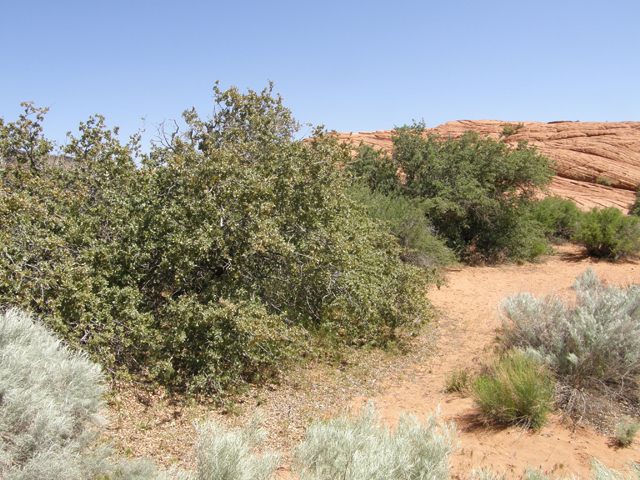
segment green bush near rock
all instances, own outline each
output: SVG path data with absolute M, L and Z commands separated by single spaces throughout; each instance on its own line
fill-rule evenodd
M 593 208 L 590 212 L 584 214 L 573 239 L 584 245 L 589 255 L 598 258 L 607 258 L 613 260 L 635 255 L 640 251 L 640 218 L 633 216 L 624 216 L 619 209 L 613 207 L 602 209 Z
M 573 201 L 564 199 L 557 197 L 547 197 L 540 201 L 534 202 L 531 206 L 531 217 L 540 224 L 546 237 L 556 241 L 569 241 L 574 237 L 578 230 L 582 218 L 584 214 L 576 205 Z
M 538 191 L 550 183 L 553 172 L 547 159 L 525 143 L 512 147 L 503 142 L 480 136 L 473 132 L 468 132 L 459 139 L 443 139 L 433 135 L 425 136 L 423 124 L 395 128 L 393 137 L 394 149 L 391 155 L 364 145 L 360 147 L 358 157 L 346 167 L 371 190 L 384 195 L 397 195 L 419 200 L 428 222 L 435 228 L 435 232 L 463 259 L 471 262 L 484 261 L 494 262 L 531 259 L 547 251 L 547 243 L 536 222 L 526 212 Z
M 291 357 L 309 349 L 310 339 L 319 331 L 342 344 L 384 343 L 395 340 L 398 327 L 416 328 L 431 316 L 425 293 L 432 278 L 426 270 L 401 262 L 402 247 L 345 192 L 352 185 L 350 175 L 341 167 L 349 158 L 349 150 L 320 129 L 309 142 L 295 139 L 298 124 L 270 89 L 242 94 L 235 87 L 223 92 L 215 87 L 216 114 L 202 120 L 193 109 L 184 113 L 187 131 L 168 133 L 146 154 L 140 153 L 138 137 L 121 144 L 116 129 L 108 129 L 100 116 L 90 118 L 68 142 L 64 165 L 48 162 L 52 144 L 43 137 L 41 124 L 45 110 L 28 105 L 18 121 L 0 124 L 0 307 L 18 306 L 39 316 L 70 345 L 83 349 L 112 375 L 137 377 L 190 391 L 203 391 L 219 396 L 240 383 L 275 377 Z
M 358 184 L 348 190 L 353 199 L 366 206 L 371 217 L 384 223 L 396 238 L 402 249 L 401 258 L 406 262 L 428 270 L 437 267 L 447 266 L 457 262 L 457 256 L 435 232 L 435 228 L 426 217 L 423 202 L 400 195 L 384 195 L 378 192 L 373 192 L 365 186 Z

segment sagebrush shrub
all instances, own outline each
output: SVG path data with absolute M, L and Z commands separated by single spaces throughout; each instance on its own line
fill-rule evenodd
M 97 413 L 102 403 L 101 396 L 104 391 L 102 373 L 99 367 L 88 360 L 85 355 L 73 352 L 66 348 L 30 316 L 15 309 L 0 314 L 0 438 L 0 470 L 3 474 L 13 478 L 43 475 L 47 478 L 80 478 L 84 473 L 84 467 L 77 457 L 94 438 L 87 426 L 101 423 Z
M 583 215 L 574 239 L 584 245 L 589 255 L 600 258 L 608 258 L 613 260 L 637 254 L 640 249 L 640 218 L 633 216 L 624 216 L 619 209 L 612 207 L 603 209 L 594 208 Z
M 471 385 L 472 397 L 484 415 L 489 419 L 497 423 L 521 425 L 530 428 L 538 428 L 544 425 L 546 421 L 546 414 L 550 410 L 554 389 L 554 382 L 545 366 L 536 359 L 532 358 L 521 351 L 516 350 L 509 353 L 492 365 L 489 372 L 474 379 Z
M 634 441 L 636 435 L 640 429 L 640 425 L 637 423 L 629 419 L 624 419 L 620 421 L 616 427 L 616 431 L 615 438 L 617 444 L 622 447 L 629 447 Z
M 630 473 L 626 475 L 618 471 L 609 468 L 605 466 L 595 458 L 591 462 L 592 469 L 591 478 L 594 480 L 640 480 L 640 465 L 632 461 L 629 465 L 633 473 Z
M 198 426 L 197 453 L 197 471 L 195 478 L 199 480 L 265 480 L 271 477 L 278 465 L 279 457 L 274 454 L 256 455 L 253 450 L 264 441 L 266 433 L 260 426 L 261 417 L 258 415 L 253 417 L 245 428 L 237 431 L 226 432 L 214 422 L 210 421 Z
M 438 427 L 435 416 L 430 417 L 425 424 L 420 424 L 416 418 L 401 416 L 396 429 L 392 430 L 378 424 L 374 407 L 370 404 L 362 408 L 359 416 L 351 416 L 345 413 L 325 421 L 316 421 L 308 428 L 306 437 L 294 452 L 294 471 L 301 480 L 341 479 L 350 480 L 381 480 L 420 479 L 425 478 L 445 480 L 449 477 L 449 456 L 454 449 L 454 441 L 455 431 L 453 425 Z
M 111 458 L 111 449 L 95 445 L 102 420 L 98 413 L 105 388 L 101 368 L 89 360 L 85 354 L 73 351 L 66 347 L 30 315 L 13 308 L 0 314 L 0 439 L 0 478 L 13 480 L 49 478 L 74 480 L 108 474 L 116 478 L 135 480 L 155 477 L 155 466 L 149 461 L 131 462 L 124 459 Z
M 527 293 L 510 296 L 502 302 L 503 333 L 502 339 L 505 346 L 525 349 L 534 352 L 558 374 L 577 384 L 587 384 L 595 381 L 615 384 L 632 389 L 640 372 L 640 287 L 634 286 L 624 289 L 613 286 L 604 286 L 592 269 L 587 269 L 573 284 L 578 298 L 575 306 L 570 306 L 555 295 L 539 299 Z

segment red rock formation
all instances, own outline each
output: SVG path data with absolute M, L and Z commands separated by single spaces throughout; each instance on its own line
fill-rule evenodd
M 582 208 L 615 206 L 626 212 L 635 197 L 635 190 L 640 183 L 640 122 L 601 123 L 595 122 L 574 122 L 566 121 L 546 123 L 534 122 L 506 122 L 493 120 L 463 121 L 450 122 L 425 131 L 445 137 L 459 138 L 464 132 L 471 130 L 498 139 L 507 130 L 515 132 L 505 138 L 505 142 L 513 144 L 523 140 L 536 147 L 540 153 L 551 159 L 557 174 L 550 188 L 552 194 L 572 199 Z M 341 139 L 357 144 L 361 141 L 388 150 L 392 149 L 391 130 L 372 132 L 362 132 L 354 134 L 340 134 Z

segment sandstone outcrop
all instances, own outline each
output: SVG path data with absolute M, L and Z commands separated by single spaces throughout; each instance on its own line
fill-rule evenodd
M 471 130 L 496 139 L 506 134 L 504 141 L 514 145 L 523 140 L 536 147 L 540 153 L 552 160 L 557 175 L 550 187 L 551 193 L 566 198 L 571 198 L 582 208 L 614 206 L 626 211 L 635 198 L 635 191 L 640 182 L 640 122 L 620 122 L 616 123 L 559 121 L 547 123 L 533 122 L 508 122 L 493 120 L 481 120 L 475 121 L 463 120 L 450 122 L 425 131 L 445 137 L 459 138 L 464 132 Z M 392 150 L 391 130 L 350 134 L 340 134 L 341 139 L 357 145 L 362 142 L 387 150 Z

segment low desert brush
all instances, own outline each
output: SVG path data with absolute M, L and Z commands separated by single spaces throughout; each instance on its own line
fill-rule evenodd
M 634 422 L 629 419 L 624 419 L 616 426 L 616 432 L 615 439 L 617 444 L 621 447 L 629 447 L 633 442 L 637 433 L 640 429 L 640 425 L 638 423 Z
M 315 421 L 308 429 L 306 438 L 296 449 L 294 455 L 294 470 L 301 480 L 343 479 L 348 480 L 391 480 L 427 478 L 437 480 L 445 480 L 449 478 L 449 456 L 454 449 L 454 441 L 455 431 L 453 426 L 437 426 L 435 415 L 430 417 L 425 424 L 420 424 L 414 416 L 401 416 L 397 428 L 393 430 L 378 424 L 374 407 L 370 404 L 362 408 L 359 416 L 351 416 L 345 413 L 324 422 Z
M 272 454 L 257 456 L 252 451 L 265 440 L 266 432 L 260 426 L 261 417 L 257 414 L 244 429 L 233 432 L 226 432 L 214 422 L 208 422 L 198 426 L 197 457 L 197 479 L 238 480 L 265 480 L 271 477 L 279 462 L 279 456 Z
M 465 392 L 469 385 L 469 372 L 467 368 L 459 367 L 446 376 L 445 381 L 445 390 L 447 393 L 460 392 Z
M 594 480 L 640 480 L 640 464 L 633 462 L 629 464 L 633 472 L 627 475 L 625 475 L 618 471 L 608 468 L 596 459 L 592 459 L 592 469 L 591 478 Z
M 513 424 L 535 429 L 544 425 L 546 421 L 546 414 L 550 410 L 554 389 L 554 383 L 548 370 L 538 360 L 527 355 L 523 352 L 516 350 L 509 353 L 493 365 L 487 374 L 482 375 L 472 382 L 471 389 L 472 396 L 482 412 L 490 421 L 502 424 Z
M 115 478 L 126 479 L 153 478 L 156 470 L 151 461 L 131 462 L 125 459 L 109 458 L 111 451 L 107 447 L 94 448 L 98 433 L 97 428 L 102 422 L 98 414 L 104 391 L 103 375 L 99 366 L 93 363 L 83 354 L 67 348 L 30 315 L 14 308 L 0 314 L 0 439 L 0 478 L 15 479 L 55 478 L 61 479 L 95 478 L 100 475 L 111 475 Z
M 626 475 L 618 471 L 606 467 L 600 462 L 594 458 L 591 463 L 591 480 L 640 480 L 640 465 L 633 462 L 629 464 L 633 473 Z M 488 467 L 472 472 L 472 480 L 506 480 L 507 476 L 506 471 L 500 474 L 493 471 Z M 528 467 L 525 471 L 522 477 L 525 480 L 552 480 L 552 478 L 540 469 Z M 570 477 L 555 477 L 555 480 L 562 480 Z M 572 476 L 573 480 L 575 480 L 576 476 Z
M 615 260 L 626 257 L 637 255 L 640 250 L 640 219 L 636 216 L 626 216 L 617 208 L 611 207 L 603 209 L 594 208 L 583 215 L 576 233 L 573 238 L 584 246 L 590 256 Z
M 539 299 L 527 293 L 510 296 L 502 302 L 503 322 L 502 341 L 507 348 L 520 348 L 538 356 L 566 381 L 577 386 L 594 383 L 616 385 L 624 390 L 633 389 L 640 374 L 640 287 L 634 286 L 624 289 L 603 285 L 593 270 L 589 269 L 574 282 L 577 299 L 575 306 L 570 306 L 555 295 Z

